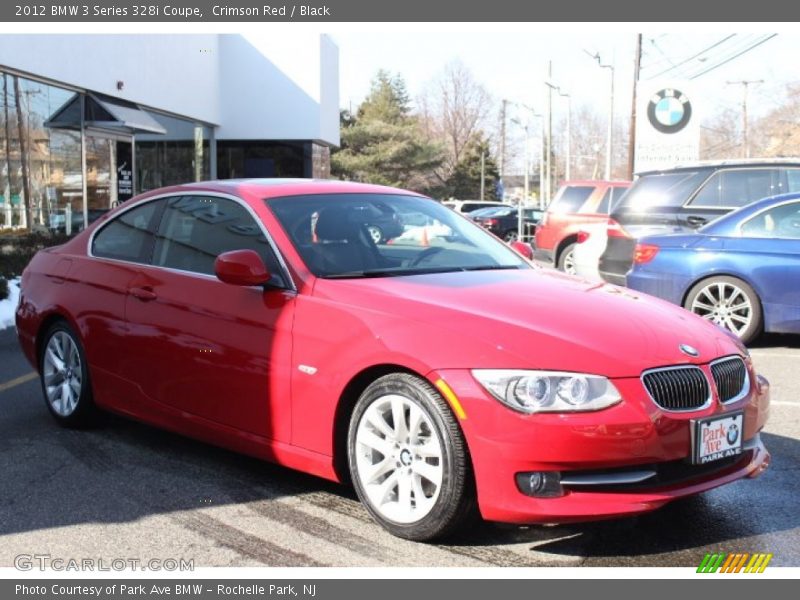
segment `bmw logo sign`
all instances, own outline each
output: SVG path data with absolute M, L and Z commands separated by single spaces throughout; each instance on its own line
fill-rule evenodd
M 686 355 L 693 357 L 699 357 L 699 351 L 693 347 L 687 344 L 679 344 L 679 350 Z
M 668 134 L 679 132 L 687 125 L 691 118 L 692 112 L 692 106 L 687 96 L 677 89 L 665 88 L 653 95 L 648 103 L 647 115 L 650 122 L 657 131 Z
M 729 426 L 726 436 L 727 441 L 729 445 L 734 445 L 737 441 L 739 437 L 739 431 L 738 426 L 734 423 Z

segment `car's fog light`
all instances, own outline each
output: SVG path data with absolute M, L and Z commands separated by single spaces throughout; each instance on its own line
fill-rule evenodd
M 524 494 L 535 497 L 555 497 L 562 496 L 564 492 L 560 482 L 560 472 L 524 472 L 516 474 L 516 481 L 518 489 Z

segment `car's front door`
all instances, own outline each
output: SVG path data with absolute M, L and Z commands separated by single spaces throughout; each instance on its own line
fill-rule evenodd
M 741 238 L 725 239 L 726 250 L 735 249 L 747 258 L 751 264 L 758 265 L 752 269 L 754 279 L 758 286 L 770 330 L 780 332 L 800 332 L 800 200 L 779 204 L 748 219 L 741 226 Z
M 274 440 L 289 441 L 290 429 L 290 381 L 291 331 L 295 297 L 291 285 L 253 213 L 239 200 L 211 195 L 185 195 L 168 198 L 157 232 L 150 267 L 144 267 L 129 285 L 126 313 L 131 345 L 126 375 L 141 382 L 146 396 L 186 418 L 217 423 Z M 222 283 L 214 276 L 213 263 L 218 254 L 235 249 L 254 249 L 260 254 L 273 276 L 269 286 L 241 287 Z

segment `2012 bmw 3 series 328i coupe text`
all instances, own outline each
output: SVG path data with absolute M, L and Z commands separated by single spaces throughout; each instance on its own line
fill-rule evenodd
M 16 319 L 21 347 L 40 375 L 47 408 L 62 426 L 84 426 L 98 409 L 111 411 L 332 480 L 349 480 L 373 517 L 394 535 L 430 541 L 457 530 L 470 514 L 508 523 L 551 523 L 622 516 L 655 509 L 672 500 L 763 472 L 770 459 L 759 435 L 768 416 L 769 386 L 754 370 L 746 349 L 724 330 L 674 305 L 610 285 L 593 285 L 564 274 L 537 268 L 495 237 L 435 201 L 402 190 L 353 183 L 298 180 L 251 180 L 192 184 L 150 192 L 123 203 L 62 246 L 40 251 L 23 273 Z M 398 225 L 379 239 L 370 234 L 371 220 Z

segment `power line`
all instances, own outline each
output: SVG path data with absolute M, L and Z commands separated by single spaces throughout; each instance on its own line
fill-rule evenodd
M 738 53 L 715 65 L 689 78 L 693 80 L 718 68 L 750 51 L 777 36 L 777 34 L 771 34 Z
M 708 47 L 676 64 L 672 64 L 672 66 L 651 77 L 650 79 L 662 76 L 670 71 L 687 63 L 710 51 L 736 36 L 738 34 L 731 34 Z

